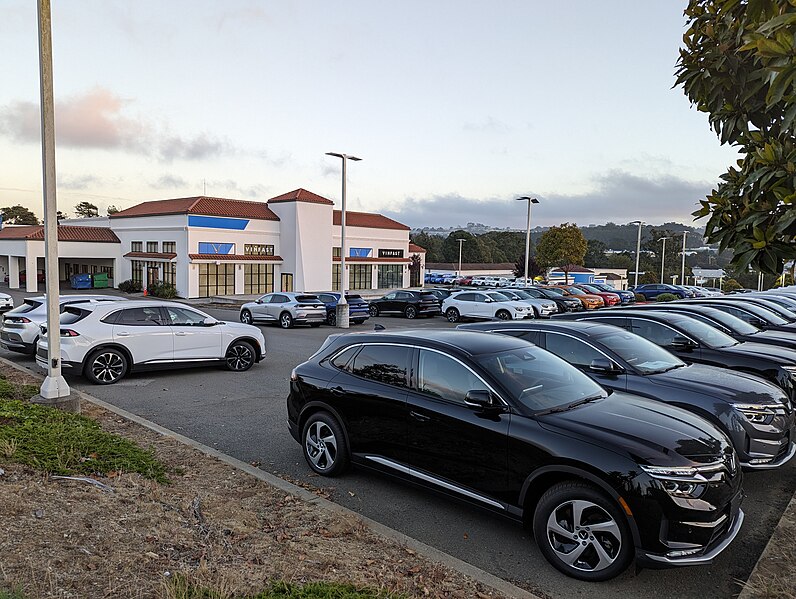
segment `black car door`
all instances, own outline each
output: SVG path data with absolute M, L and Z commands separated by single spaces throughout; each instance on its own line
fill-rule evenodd
M 684 361 L 688 363 L 696 362 L 701 364 L 702 360 L 701 349 L 697 343 L 687 335 L 684 334 L 666 324 L 642 318 L 632 317 L 628 319 L 630 323 L 630 331 L 666 349 Z M 682 347 L 674 342 L 679 338 L 684 338 L 694 343 L 694 347 Z
M 384 464 L 378 459 L 387 459 L 402 463 L 406 461 L 407 391 L 409 385 L 412 348 L 403 345 L 374 343 L 354 346 L 343 352 L 331 360 L 332 366 L 341 372 L 331 380 L 327 388 L 330 404 L 344 416 L 351 451 L 357 459 Z
M 397 298 L 398 292 L 392 292 L 387 294 L 377 302 L 378 308 L 381 312 L 387 313 L 394 312 L 398 309 L 397 306 Z
M 627 376 L 623 371 L 610 373 L 592 371 L 590 367 L 592 362 L 599 359 L 608 360 L 616 366 L 616 362 L 609 355 L 583 340 L 563 333 L 548 331 L 544 334 L 544 348 L 575 366 L 599 383 L 605 387 L 617 390 L 625 390 L 627 386 Z
M 420 349 L 417 353 L 416 385 L 408 394 L 408 444 L 409 462 L 414 476 L 422 478 L 484 504 L 499 507 L 492 498 L 505 496 L 507 484 L 509 411 L 485 413 L 464 403 L 466 392 L 473 390 L 492 391 L 482 378 L 463 362 L 438 350 Z

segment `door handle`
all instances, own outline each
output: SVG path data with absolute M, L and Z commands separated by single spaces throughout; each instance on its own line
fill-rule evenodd
M 183 331 L 177 331 L 176 333 L 175 331 L 175 336 L 186 336 L 187 334 L 187 332 Z
M 116 333 L 118 337 L 119 336 L 124 337 L 129 336 L 129 333 L 125 331 L 123 331 Z
M 414 411 L 410 411 L 410 416 L 415 419 L 421 422 L 427 422 L 431 420 L 431 417 Z
M 345 391 L 342 387 L 338 386 L 330 389 L 330 392 L 334 395 L 339 397 L 345 395 Z

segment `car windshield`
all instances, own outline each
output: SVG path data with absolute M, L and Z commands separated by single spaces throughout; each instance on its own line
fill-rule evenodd
M 566 290 L 558 288 L 546 288 L 541 290 L 544 294 L 545 292 L 549 293 L 554 294 L 561 296 L 566 294 Z
M 674 323 L 696 339 L 696 340 L 712 348 L 721 348 L 730 347 L 738 344 L 738 342 L 730 336 L 719 330 L 693 318 L 688 317 L 678 318 Z
M 741 306 L 739 302 L 732 304 L 750 312 L 766 321 L 767 323 L 779 326 L 782 325 L 788 324 L 788 321 L 781 317 L 770 309 L 757 305 L 744 302 Z
M 728 328 L 736 334 L 747 335 L 753 335 L 758 333 L 762 330 L 750 324 L 734 315 L 728 313 L 714 308 L 705 308 L 702 313 L 706 316 L 715 321 Z
M 573 287 L 567 287 L 566 289 L 570 294 L 577 295 L 587 295 L 585 292 L 577 288 Z
M 641 374 L 656 374 L 684 366 L 684 362 L 666 350 L 652 342 L 638 335 L 627 332 L 617 331 L 597 337 L 600 342 L 618 355 Z
M 541 412 L 557 409 L 588 399 L 606 398 L 608 392 L 586 375 L 560 358 L 538 347 L 525 347 L 512 350 L 484 356 L 477 359 L 478 363 L 507 389 L 516 400 L 534 412 Z
M 10 314 L 22 314 L 30 312 L 43 305 L 43 302 L 36 300 L 26 299 L 23 304 L 12 310 L 7 313 Z
M 502 293 L 495 292 L 491 292 L 486 295 L 494 300 L 500 302 L 511 301 L 511 298 L 506 295 Z
M 602 291 L 594 286 L 590 285 L 583 285 L 583 288 L 587 291 L 594 293 L 598 293 L 598 295 Z
M 515 295 L 522 299 L 534 299 L 533 295 L 527 292 L 521 290 L 513 291 L 514 295 Z

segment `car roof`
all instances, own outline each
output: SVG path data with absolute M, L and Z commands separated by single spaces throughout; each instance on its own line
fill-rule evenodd
M 130 301 L 126 298 L 117 296 L 98 294 L 64 294 L 59 296 L 59 302 L 74 300 L 99 299 L 98 300 L 116 301 L 120 300 L 125 301 Z M 47 301 L 47 295 L 41 295 L 37 296 L 26 297 L 23 301 L 31 300 L 45 302 Z
M 520 321 L 516 322 L 508 321 L 501 321 L 467 324 L 458 326 L 458 330 L 489 330 L 493 331 L 508 330 L 528 330 L 577 332 L 589 337 L 615 332 L 619 328 L 613 325 L 597 322 L 564 320 L 554 321 L 534 321 Z
M 402 341 L 411 344 L 435 348 L 445 347 L 454 348 L 463 353 L 473 356 L 511 350 L 529 346 L 528 342 L 514 337 L 490 334 L 485 332 L 450 329 L 404 329 L 393 331 L 359 332 L 340 335 L 340 342 L 391 342 Z
M 661 320 L 665 320 L 669 322 L 677 322 L 690 317 L 672 312 L 651 310 L 621 309 L 611 308 L 606 310 L 602 310 L 598 312 L 585 313 L 580 316 L 587 318 L 592 318 L 604 316 L 633 317 L 657 318 Z
M 169 307 L 192 308 L 190 306 L 177 302 L 158 300 L 129 300 L 124 302 L 121 306 L 114 302 L 105 302 L 86 304 L 81 304 L 79 308 L 94 312 L 115 310 L 121 307 L 125 309 L 144 307 Z

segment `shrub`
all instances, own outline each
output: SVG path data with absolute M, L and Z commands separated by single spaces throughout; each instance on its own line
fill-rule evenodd
M 147 287 L 147 294 L 154 297 L 169 299 L 177 297 L 177 292 L 176 288 L 173 284 L 164 282 L 157 281 Z
M 143 290 L 141 283 L 134 281 L 131 279 L 119 283 L 118 288 L 121 292 L 126 293 L 133 293 L 142 292 Z
M 640 293 L 635 293 L 635 301 L 638 302 L 646 302 L 647 300 L 646 296 Z
M 742 286 L 735 278 L 731 278 L 724 282 L 723 289 L 725 292 L 729 292 L 737 290 L 742 288 Z
M 666 302 L 673 301 L 678 299 L 678 296 L 675 295 L 671 293 L 662 293 L 656 297 L 656 301 L 659 302 Z

